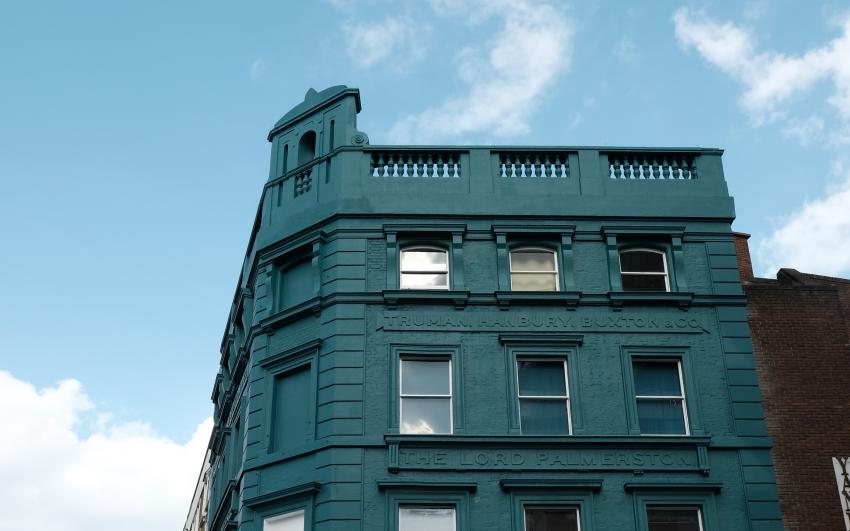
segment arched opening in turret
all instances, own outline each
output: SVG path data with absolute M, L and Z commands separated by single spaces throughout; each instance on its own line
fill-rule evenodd
M 298 159 L 298 165 L 300 166 L 315 158 L 316 154 L 316 133 L 313 131 L 309 131 L 303 134 L 299 142 Z

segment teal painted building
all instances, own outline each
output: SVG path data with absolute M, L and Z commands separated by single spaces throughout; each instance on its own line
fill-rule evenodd
M 208 529 L 341 531 L 514 530 L 769 531 L 782 527 L 731 228 L 734 212 L 717 149 L 476 146 L 373 146 L 355 124 L 361 104 L 358 90 L 341 86 L 307 94 L 269 133 L 272 149 L 270 175 L 261 198 L 221 348 L 221 368 L 214 386 L 215 428 L 211 443 Z

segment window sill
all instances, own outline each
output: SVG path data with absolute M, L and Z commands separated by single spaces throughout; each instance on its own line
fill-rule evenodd
M 469 298 L 469 290 L 434 290 L 400 289 L 398 290 L 383 290 L 383 296 L 385 304 L 392 306 L 402 303 L 437 304 L 451 302 L 457 308 L 461 308 L 465 306 Z
M 259 322 L 259 326 L 262 332 L 268 332 L 281 326 L 292 320 L 297 319 L 309 313 L 318 314 L 321 310 L 321 297 L 315 297 L 297 305 L 280 310 L 267 317 Z
M 523 291 L 498 291 L 494 294 L 501 309 L 505 310 L 509 309 L 511 303 L 542 305 L 564 305 L 570 309 L 574 309 L 578 303 L 581 296 L 580 292 L 566 291 L 551 292 Z
M 598 446 L 610 445 L 615 446 L 673 446 L 677 445 L 686 446 L 707 446 L 711 441 L 711 437 L 705 436 L 658 436 L 654 437 L 638 436 L 605 436 L 555 435 L 549 436 L 527 435 L 422 435 L 387 434 L 383 437 L 387 444 L 395 445 L 428 446 L 434 444 L 439 444 L 447 446 L 477 444 L 486 445 L 490 444 L 495 445 L 509 444 L 519 446 L 581 446 L 585 445 Z
M 621 308 L 625 305 L 661 305 L 676 306 L 684 310 L 691 306 L 694 298 L 694 294 L 690 292 L 661 292 L 619 291 L 617 292 L 608 292 L 609 303 L 613 306 L 615 310 Z

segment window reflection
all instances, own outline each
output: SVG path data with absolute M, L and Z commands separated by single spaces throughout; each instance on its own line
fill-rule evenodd
M 400 506 L 399 509 L 399 531 L 455 531 L 456 527 L 455 507 Z
M 558 291 L 558 284 L 557 260 L 554 251 L 546 249 L 530 248 L 522 248 L 511 251 L 510 258 L 511 290 L 516 291 Z
M 447 359 L 425 359 L 407 358 L 400 361 L 400 415 L 399 428 L 401 433 L 416 434 L 445 434 L 452 433 L 452 409 L 451 362 Z
M 406 248 L 401 251 L 400 270 L 400 288 L 405 289 L 449 289 L 448 252 L 442 249 L 422 247 Z

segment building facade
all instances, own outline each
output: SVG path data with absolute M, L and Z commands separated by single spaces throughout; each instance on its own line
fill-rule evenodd
M 183 528 L 183 531 L 206 531 L 208 519 L 208 510 L 210 479 L 210 469 L 211 453 L 208 447 L 203 462 L 202 467 L 197 480 L 194 492 Z
M 653 531 L 777 530 L 782 529 L 772 466 L 730 223 L 734 217 L 718 150 L 572 147 L 373 146 L 355 124 L 361 98 L 357 90 L 341 86 L 308 93 L 271 131 L 271 170 L 256 216 L 221 349 L 221 369 L 214 386 L 215 422 L 210 461 L 209 530 L 434 530 L 630 530 Z
M 744 291 L 748 297 L 748 310 L 758 375 L 764 401 L 764 411 L 768 432 L 774 442 L 773 456 L 780 504 L 786 530 L 850 531 L 850 380 L 850 280 L 802 273 L 793 269 L 780 269 L 775 279 L 753 277 L 746 236 L 738 234 L 737 246 Z

